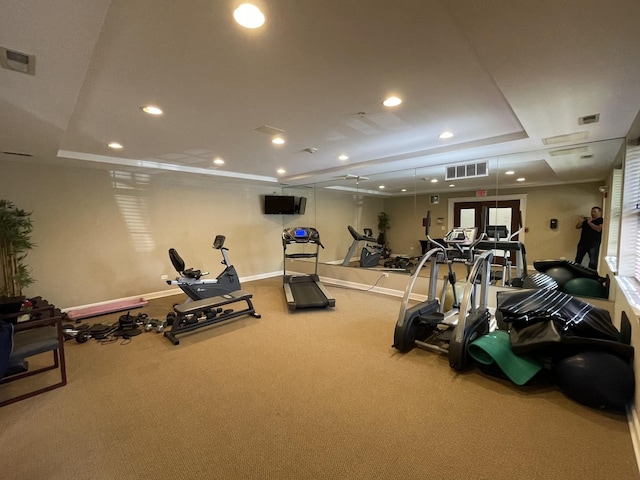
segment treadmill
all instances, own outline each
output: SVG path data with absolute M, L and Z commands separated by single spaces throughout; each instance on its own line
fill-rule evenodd
M 318 253 L 320 247 L 324 248 L 320 240 L 319 232 L 314 227 L 294 227 L 284 229 L 282 237 L 284 261 L 283 272 L 283 288 L 290 311 L 306 308 L 323 308 L 335 306 L 335 300 L 320 281 L 317 273 L 318 269 Z M 315 258 L 315 274 L 306 275 L 286 275 L 286 262 L 287 258 Z M 287 246 L 293 244 L 310 244 L 315 245 L 315 252 L 309 253 L 287 253 Z

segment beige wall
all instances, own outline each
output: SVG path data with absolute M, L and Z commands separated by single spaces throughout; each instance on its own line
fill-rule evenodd
M 28 296 L 43 296 L 61 308 L 83 305 L 159 291 L 171 288 L 159 278 L 166 273 L 171 279 L 177 275 L 169 260 L 167 252 L 170 247 L 175 247 L 189 266 L 211 271 L 214 278 L 221 269 L 221 254 L 210 247 L 216 234 L 225 234 L 230 257 L 242 278 L 282 270 L 282 245 L 280 240 L 285 216 L 263 216 L 260 195 L 274 192 L 274 186 L 252 185 L 222 178 L 187 176 L 178 174 L 141 175 L 131 179 L 125 174 L 116 180 L 114 171 L 88 168 L 65 168 L 13 162 L 1 162 L 0 196 L 33 213 L 34 230 L 32 238 L 38 246 L 28 254 L 27 263 L 36 282 L 24 292 Z

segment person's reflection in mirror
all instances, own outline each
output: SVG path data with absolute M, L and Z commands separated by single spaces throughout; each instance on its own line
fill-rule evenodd
M 603 221 L 601 208 L 595 205 L 591 210 L 591 217 L 580 217 L 576 225 L 576 229 L 581 229 L 581 234 L 579 242 L 577 246 L 577 250 L 575 262 L 581 264 L 585 255 L 589 255 L 589 260 L 588 267 L 597 271 L 599 250 L 601 242 Z

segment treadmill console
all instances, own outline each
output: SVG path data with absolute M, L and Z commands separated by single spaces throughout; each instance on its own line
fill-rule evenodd
M 294 227 L 285 229 L 282 234 L 283 244 L 296 243 L 315 243 L 319 244 L 320 242 L 319 232 L 315 228 L 311 227 Z

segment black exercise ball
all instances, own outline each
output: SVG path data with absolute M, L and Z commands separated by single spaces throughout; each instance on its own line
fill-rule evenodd
M 562 290 L 564 286 L 567 282 L 575 277 L 574 273 L 568 269 L 563 267 L 555 267 L 547 269 L 544 273 L 553 278 L 557 283 L 559 288 Z
M 558 387 L 570 398 L 584 405 L 594 408 L 620 411 L 624 411 L 626 404 L 633 399 L 635 388 L 635 379 L 632 366 L 614 354 L 602 351 L 593 350 L 583 352 L 561 359 L 553 365 L 552 370 Z
M 601 298 L 607 298 L 606 288 L 601 283 L 594 279 L 584 278 L 574 278 L 566 282 L 562 290 L 565 293 L 578 296 Z

